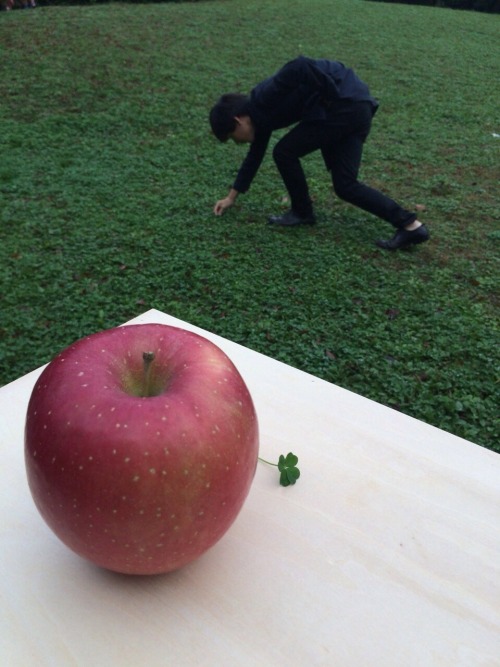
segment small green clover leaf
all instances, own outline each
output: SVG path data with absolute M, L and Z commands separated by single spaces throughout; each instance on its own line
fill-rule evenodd
M 298 462 L 298 457 L 291 452 L 285 457 L 280 455 L 278 464 L 278 468 L 281 474 L 280 477 L 280 484 L 286 487 L 286 486 L 295 484 L 300 476 L 300 470 L 296 466 Z
M 274 464 L 259 457 L 259 460 L 269 465 L 277 467 L 280 473 L 280 485 L 286 487 L 290 485 L 294 485 L 300 476 L 300 471 L 297 465 L 298 461 L 298 457 L 290 451 L 285 458 L 285 455 L 280 455 L 278 463 Z

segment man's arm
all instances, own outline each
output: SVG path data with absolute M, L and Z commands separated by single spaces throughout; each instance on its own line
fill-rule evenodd
M 213 210 L 216 215 L 221 215 L 234 204 L 239 194 L 245 193 L 249 188 L 263 160 L 269 141 L 271 132 L 257 134 L 255 140 L 251 145 L 249 150 L 239 170 L 234 183 L 226 197 L 216 202 Z
M 271 135 L 271 131 L 262 132 L 257 130 L 254 142 L 251 144 L 246 156 L 240 167 L 234 183 L 232 187 L 240 193 L 245 193 L 249 188 L 264 158 Z

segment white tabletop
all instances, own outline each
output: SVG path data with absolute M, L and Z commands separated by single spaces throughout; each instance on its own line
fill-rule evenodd
M 297 453 L 302 476 L 294 487 L 279 487 L 277 470 L 260 463 L 249 497 L 235 523 L 217 545 L 185 569 L 160 577 L 129 577 L 100 570 L 69 551 L 47 528 L 32 502 L 25 477 L 23 453 L 24 418 L 29 396 L 40 369 L 0 389 L 0 600 L 0 665 L 7 667 L 308 667 L 320 665 L 331 667 L 500 667 L 500 456 L 494 453 L 153 309 L 132 322 L 161 322 L 194 330 L 217 343 L 234 361 L 252 393 L 259 418 L 262 457 L 273 460 L 290 451 Z

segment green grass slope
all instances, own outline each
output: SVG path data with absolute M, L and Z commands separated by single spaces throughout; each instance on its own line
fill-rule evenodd
M 494 85 L 500 75 L 496 50 L 498 16 L 350 0 L 233 0 L 214 2 L 150 5 L 116 4 L 87 7 L 51 7 L 0 14 L 0 380 L 2 385 L 38 366 L 79 337 L 121 323 L 153 306 L 489 448 L 497 449 L 498 367 L 497 294 L 499 217 L 496 195 L 500 141 Z M 285 193 L 269 154 L 250 192 L 222 218 L 212 216 L 213 202 L 225 195 L 245 151 L 242 147 L 218 144 L 209 134 L 206 112 L 222 91 L 245 91 L 299 53 L 342 60 L 356 69 L 382 103 L 366 148 L 362 178 L 410 207 L 425 207 L 421 216 L 432 232 L 432 242 L 413 251 L 389 254 L 374 247 L 374 239 L 392 232 L 387 224 L 336 200 L 319 154 L 304 161 L 320 222 L 314 229 L 274 230 L 264 225 L 267 214 L 283 210 Z

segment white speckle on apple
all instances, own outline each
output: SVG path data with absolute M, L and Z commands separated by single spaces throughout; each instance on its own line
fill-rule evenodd
M 125 463 L 129 463 L 131 459 L 130 457 L 125 457 L 124 460 Z
M 140 476 L 139 475 L 135 475 L 132 479 L 132 481 L 136 483 L 137 482 L 140 480 Z
M 149 471 L 149 473 L 153 475 L 156 474 L 156 469 L 154 468 L 150 468 Z
M 81 370 L 78 374 L 78 377 L 82 377 L 84 374 L 83 370 L 82 372 Z
M 120 423 L 116 423 L 115 426 L 115 428 L 119 429 L 120 427 L 121 429 L 121 425 Z

